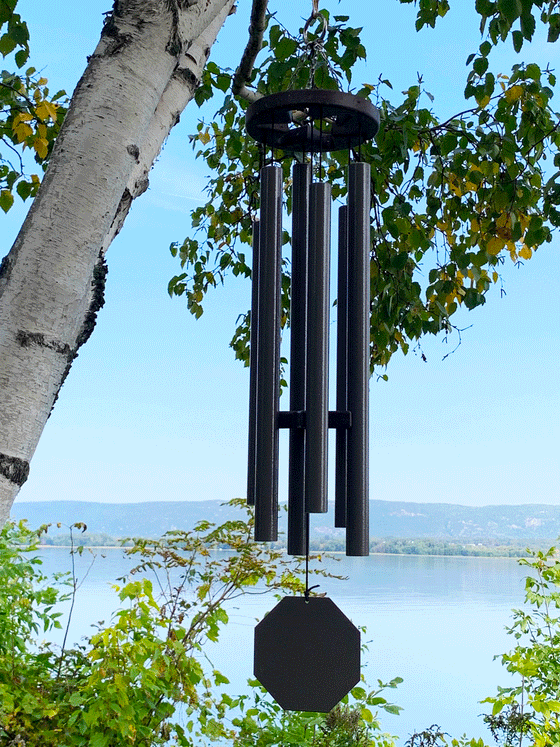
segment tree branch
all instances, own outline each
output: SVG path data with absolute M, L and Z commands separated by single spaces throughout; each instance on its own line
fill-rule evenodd
M 250 78 L 255 60 L 262 47 L 263 37 L 266 26 L 266 13 L 268 5 L 268 0 L 253 0 L 249 30 L 249 39 L 241 59 L 240 63 L 235 72 L 232 84 L 232 91 L 234 95 L 240 96 L 246 100 L 253 101 L 261 97 L 258 93 L 247 88 L 246 84 Z

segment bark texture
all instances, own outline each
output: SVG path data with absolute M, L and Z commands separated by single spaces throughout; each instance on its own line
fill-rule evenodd
M 56 143 L 47 174 L 12 249 L 0 264 L 0 527 L 7 518 L 14 499 L 29 473 L 29 464 L 58 393 L 80 346 L 89 338 L 102 303 L 106 269 L 104 254 L 123 224 L 133 200 L 147 189 L 149 171 L 167 135 L 192 97 L 217 34 L 235 2 L 230 0 L 116 0 L 112 15 L 106 20 L 101 38 L 76 89 L 67 117 Z

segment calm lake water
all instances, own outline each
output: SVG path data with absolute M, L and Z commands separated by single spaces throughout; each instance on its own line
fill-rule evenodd
M 400 676 L 405 680 L 398 688 L 387 692 L 388 699 L 405 708 L 398 717 L 383 713 L 381 720 L 383 729 L 402 738 L 401 745 L 412 732 L 437 724 L 453 736 L 483 737 L 490 745 L 494 742 L 479 716 L 486 709 L 478 701 L 495 693 L 497 684 L 504 686 L 510 683 L 510 676 L 493 657 L 512 648 L 515 641 L 504 630 L 511 620 L 511 608 L 523 606 L 525 569 L 509 558 L 469 558 L 377 555 L 366 558 L 341 558 L 340 563 L 329 559 L 325 565 L 335 573 L 349 576 L 348 580 L 319 579 L 321 587 L 356 625 L 367 627 L 368 652 L 362 657 L 367 682 L 371 685 Z M 207 650 L 214 665 L 231 680 L 228 690 L 233 696 L 246 691 L 246 680 L 252 676 L 253 626 L 276 602 L 271 596 L 246 596 L 230 604 L 230 623 L 222 632 L 219 643 L 210 645 Z M 70 628 L 70 641 L 77 641 L 89 632 L 95 622 L 109 619 L 118 602 L 110 585 L 131 566 L 120 550 L 102 550 L 97 556 L 80 588 Z M 44 570 L 48 572 L 70 569 L 68 549 L 50 547 L 44 554 Z M 91 556 L 77 558 L 77 577 L 83 579 Z

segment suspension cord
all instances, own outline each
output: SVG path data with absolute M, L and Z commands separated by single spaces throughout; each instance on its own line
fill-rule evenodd
M 306 551 L 305 562 L 305 587 L 304 596 L 306 600 L 309 600 L 310 592 L 314 589 L 319 587 L 319 584 L 309 587 L 309 561 L 310 559 L 309 554 L 310 532 L 310 516 L 308 512 L 306 512 L 305 519 L 306 523 L 305 532 L 306 532 L 305 539 L 305 547 Z

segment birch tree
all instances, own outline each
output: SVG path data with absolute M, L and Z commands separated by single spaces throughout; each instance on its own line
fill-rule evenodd
M 30 462 L 47 419 L 78 350 L 90 336 L 103 300 L 106 250 L 122 226 L 134 199 L 147 189 L 149 171 L 163 143 L 196 90 L 214 40 L 234 6 L 234 0 L 115 0 L 113 12 L 106 18 L 98 44 L 77 87 L 54 148 L 47 173 L 14 244 L 0 264 L 0 525 L 6 520 L 15 497 L 28 476 Z

